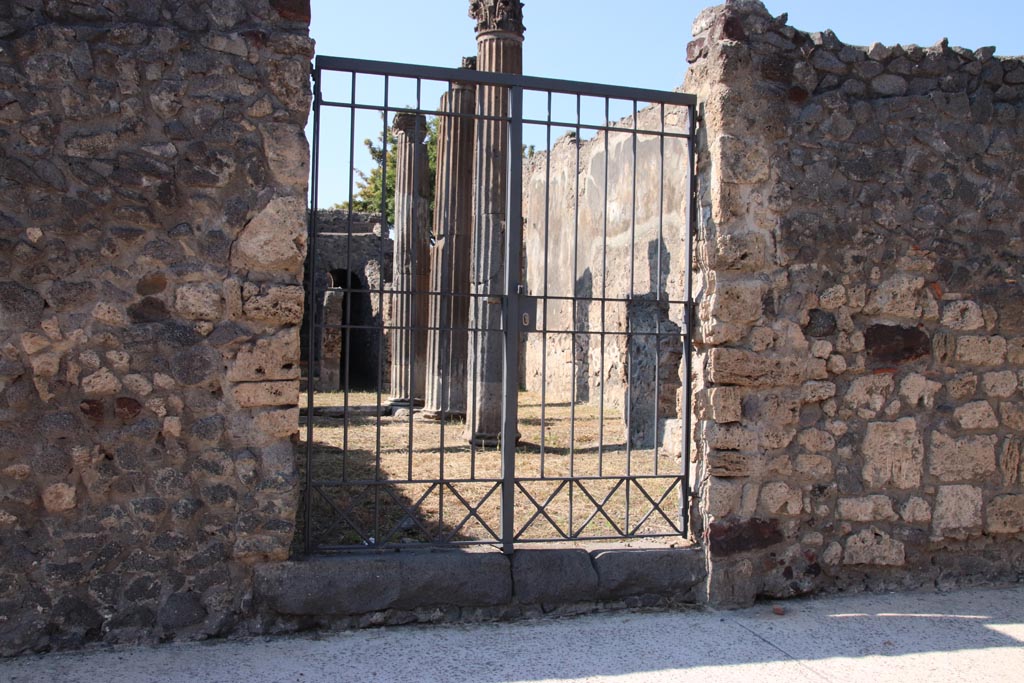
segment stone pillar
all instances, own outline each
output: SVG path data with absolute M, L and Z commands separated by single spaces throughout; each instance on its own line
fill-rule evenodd
M 429 168 L 425 140 L 427 123 L 424 116 L 400 112 L 394 118 L 396 166 L 395 189 L 395 238 L 392 287 L 393 291 L 392 328 L 391 403 L 396 406 L 422 405 L 424 394 L 426 359 L 426 331 L 429 278 Z
M 466 385 L 470 271 L 473 185 L 475 85 L 455 81 L 450 91 L 442 96 L 439 108 L 437 167 L 435 189 L 434 244 L 431 250 L 431 277 L 428 332 L 426 393 L 423 417 L 438 420 L 447 415 L 464 415 L 466 411 Z M 476 69 L 476 58 L 463 59 L 463 68 Z
M 471 301 L 469 322 L 470 336 L 467 438 L 476 445 L 496 445 L 501 430 L 503 351 L 501 325 L 502 307 L 494 297 L 504 294 L 505 228 L 507 201 L 508 124 L 504 121 L 479 119 L 476 126 L 476 149 L 474 169 L 474 227 L 472 252 Z M 522 72 L 523 4 L 520 0 L 479 0 L 470 3 L 470 16 L 477 21 L 478 70 L 518 74 Z M 483 117 L 506 117 L 509 112 L 509 91 L 505 87 L 483 86 L 478 89 L 478 112 Z
M 320 344 L 319 373 L 316 384 L 317 391 L 335 392 L 344 389 L 344 383 L 342 359 L 342 351 L 346 332 L 343 326 L 345 322 L 345 293 L 340 291 L 329 291 L 324 294 L 322 312 L 323 331 Z

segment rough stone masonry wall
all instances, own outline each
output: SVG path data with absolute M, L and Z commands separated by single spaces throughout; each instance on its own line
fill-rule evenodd
M 745 602 L 757 595 L 786 596 L 823 588 L 888 588 L 1019 577 L 1024 563 L 1024 493 L 1020 460 L 1024 428 L 1024 308 L 1019 272 L 1024 254 L 1024 62 L 993 57 L 993 49 L 966 50 L 941 43 L 929 48 L 843 45 L 831 32 L 807 34 L 771 17 L 759 2 L 743 0 L 707 10 L 696 19 L 686 88 L 703 102 L 700 181 L 702 197 L 700 260 L 702 286 L 698 447 L 703 467 L 700 492 L 710 571 L 709 596 L 715 602 Z
M 298 324 L 301 319 L 308 147 L 303 134 L 308 108 L 308 4 L 292 0 L 98 0 L 90 2 L 8 0 L 0 10 L 0 653 L 68 646 L 88 640 L 214 634 L 230 629 L 251 588 L 251 563 L 287 557 L 297 503 L 292 437 L 297 428 Z

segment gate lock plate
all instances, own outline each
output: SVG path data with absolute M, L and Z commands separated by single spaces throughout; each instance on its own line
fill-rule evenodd
M 519 323 L 518 327 L 520 332 L 537 332 L 537 297 L 525 296 L 519 295 Z

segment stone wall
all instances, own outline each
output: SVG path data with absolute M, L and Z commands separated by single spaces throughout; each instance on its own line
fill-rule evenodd
M 624 412 L 630 364 L 634 363 L 634 378 L 643 377 L 650 391 L 634 391 L 634 431 L 637 438 L 653 437 L 654 404 L 653 381 L 656 364 L 661 389 L 670 396 L 661 402 L 660 418 L 674 417 L 681 350 L 677 325 L 683 319 L 681 307 L 664 305 L 667 299 L 683 301 L 687 197 L 687 150 L 684 139 L 664 137 L 664 179 L 659 187 L 659 160 L 663 150 L 658 135 L 638 134 L 634 159 L 632 115 L 611 124 L 621 131 L 600 132 L 583 141 L 570 134 L 555 141 L 550 152 L 536 154 L 524 162 L 524 237 L 526 282 L 531 296 L 577 297 L 577 302 L 547 301 L 547 339 L 539 333 L 526 335 L 525 385 L 534 392 L 546 385 L 548 401 L 605 401 L 605 405 Z M 688 125 L 685 107 L 665 106 L 664 129 L 670 133 L 686 132 Z M 637 130 L 661 131 L 661 110 L 650 106 L 637 113 Z M 634 331 L 664 333 L 656 345 L 654 333 L 634 337 L 632 351 L 623 334 L 632 319 Z M 544 303 L 538 302 L 538 329 L 544 329 Z M 604 297 L 618 300 L 604 305 L 589 300 Z M 633 170 L 637 172 L 637 192 L 633 192 Z M 616 333 L 603 338 L 598 334 L 603 330 Z M 658 359 L 648 350 L 659 346 Z
M 251 587 L 252 562 L 286 558 L 298 503 L 292 438 L 297 430 L 298 324 L 301 318 L 308 147 L 303 134 L 309 103 L 308 4 L 295 0 L 99 0 L 92 2 L 12 0 L 0 6 L 0 653 L 70 646 L 86 641 L 217 634 L 231 629 Z
M 380 214 L 349 213 L 341 210 L 321 210 L 318 214 L 318 237 L 315 271 L 322 287 L 330 286 L 339 290 L 327 292 L 319 303 L 318 323 L 326 325 L 318 345 L 322 354 L 319 363 L 316 388 L 321 391 L 345 390 L 346 371 L 349 389 L 381 389 L 385 394 L 389 387 L 390 367 L 389 344 L 382 331 L 391 283 L 394 242 L 388 235 Z M 301 355 L 303 362 L 307 362 L 308 348 L 306 340 L 309 319 L 304 316 L 301 332 Z M 351 359 L 346 370 L 344 360 L 346 354 Z
M 1024 494 L 1020 452 L 1024 439 L 1024 310 L 1020 280 L 1024 202 L 1024 62 L 995 58 L 991 48 L 847 46 L 830 32 L 806 34 L 769 15 L 758 1 L 741 0 L 702 12 L 695 23 L 686 88 L 702 100 L 700 265 L 701 281 L 698 417 L 699 493 L 710 566 L 709 597 L 715 602 L 745 602 L 757 595 L 786 596 L 824 588 L 891 588 L 1019 577 L 1024 561 Z

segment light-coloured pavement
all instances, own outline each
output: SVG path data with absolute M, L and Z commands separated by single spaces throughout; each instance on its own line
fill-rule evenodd
M 747 683 L 764 681 L 939 682 L 1024 681 L 1024 584 L 1011 587 L 957 591 L 839 596 L 777 603 L 786 613 L 777 616 L 769 603 L 742 610 L 663 613 L 610 613 L 571 618 L 482 625 L 416 626 L 323 634 L 114 649 L 0 660 L 0 680 L 4 683 L 223 683 L 384 681 L 395 682 L 613 681 L 618 682 L 740 681 Z

